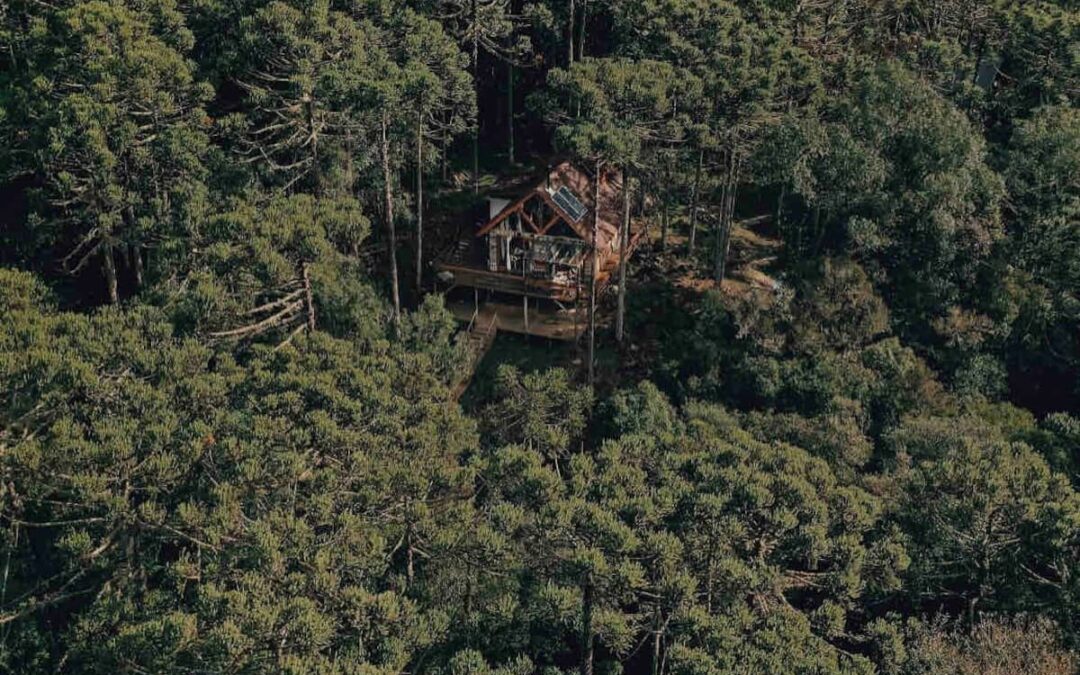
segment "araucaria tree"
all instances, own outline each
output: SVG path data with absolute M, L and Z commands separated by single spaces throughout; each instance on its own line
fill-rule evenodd
M 12 153 L 16 170 L 32 175 L 35 185 L 34 230 L 40 242 L 49 248 L 62 269 L 70 275 L 97 268 L 103 276 L 107 301 L 116 304 L 121 298 L 119 262 L 123 260 L 137 288 L 143 284 L 145 259 L 151 250 L 185 234 L 204 208 L 208 119 L 202 108 L 213 92 L 196 78 L 196 65 L 187 58 L 193 39 L 176 10 L 167 6 L 140 9 L 121 2 L 66 3 L 62 9 L 24 17 L 37 28 L 22 45 L 25 59 L 14 59 L 7 106 L 8 124 L 18 125 L 19 150 Z
M 386 675 L 1072 674 L 1080 667 L 1080 15 L 1075 1 L 667 0 L 0 0 L 0 673 Z M 588 339 L 587 364 L 575 345 L 538 338 L 537 332 Z

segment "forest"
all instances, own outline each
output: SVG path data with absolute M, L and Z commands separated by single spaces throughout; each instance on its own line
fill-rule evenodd
M 0 0 L 0 673 L 471 675 L 716 675 L 726 674 L 1075 675 L 1080 669 L 1080 7 L 1076 0 Z M 592 321 L 596 348 L 501 334 L 476 373 L 431 263 L 486 194 L 566 158 L 584 171 L 619 170 L 627 217 L 643 228 L 642 242 L 609 294 L 589 298 L 617 323 Z

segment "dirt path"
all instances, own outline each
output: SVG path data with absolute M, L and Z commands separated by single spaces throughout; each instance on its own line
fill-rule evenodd
M 780 283 L 771 275 L 772 266 L 778 261 L 783 243 L 767 232 L 771 219 L 768 215 L 741 221 L 733 227 L 729 264 L 729 273 L 721 286 L 726 294 L 737 295 L 748 293 L 754 290 L 774 291 Z M 666 252 L 659 251 L 659 234 L 653 228 L 648 249 L 642 251 L 640 263 L 653 268 L 653 273 L 665 275 L 676 287 L 692 292 L 701 293 L 718 287 L 712 276 L 710 265 L 706 264 L 708 251 L 699 249 L 693 261 L 686 256 L 687 237 L 680 233 L 669 233 Z

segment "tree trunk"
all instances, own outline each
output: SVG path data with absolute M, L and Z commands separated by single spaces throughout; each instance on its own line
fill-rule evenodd
M 302 277 L 304 286 L 307 326 L 309 332 L 314 332 L 316 328 L 316 316 L 311 282 L 309 270 L 309 265 L 303 262 L 302 269 Z
M 347 194 L 352 195 L 355 188 L 354 157 L 354 147 L 352 137 L 352 131 L 347 129 L 345 142 L 346 150 L 345 154 L 346 172 L 346 190 Z
M 451 142 L 449 131 L 447 131 L 442 139 L 441 165 L 442 181 L 444 188 L 449 182 L 449 154 Z
M 113 247 L 106 243 L 101 243 L 102 267 L 105 278 L 109 302 L 114 305 L 119 303 L 117 276 L 113 252 Z
M 621 345 L 624 339 L 626 292 L 627 276 L 627 254 L 630 241 L 631 211 L 631 189 L 629 169 L 624 169 L 623 184 L 624 211 L 623 216 L 623 224 L 620 235 L 618 305 L 616 321 L 616 341 Z
M 415 577 L 414 548 L 410 540 L 410 542 L 407 548 L 407 561 L 406 580 L 407 588 L 411 589 L 413 586 Z
M 666 197 L 665 197 L 662 210 L 661 219 L 661 236 L 660 243 L 661 251 L 667 252 L 667 242 L 670 219 L 670 205 Z
M 813 240 L 811 243 L 812 248 L 811 253 L 815 256 L 820 249 L 824 236 L 824 230 L 822 224 L 822 210 L 820 204 L 814 206 L 813 225 Z
M 586 582 L 583 591 L 582 618 L 582 650 L 580 668 L 580 675 L 593 675 L 594 644 L 593 625 L 593 595 L 594 591 L 591 582 Z
M 393 317 L 395 328 L 400 325 L 401 308 L 396 251 L 396 235 L 394 217 L 392 185 L 392 176 L 390 166 L 390 148 L 388 132 L 389 120 L 389 114 L 384 112 L 381 124 L 380 150 L 384 188 L 384 206 L 389 250 L 392 300 L 394 310 Z
M 508 109 L 508 157 L 509 163 L 512 167 L 516 163 L 515 134 L 515 103 L 514 98 L 515 94 L 514 83 L 515 75 L 514 66 L 512 61 L 508 61 L 508 95 L 507 99 Z
M 596 161 L 594 183 L 594 199 L 593 203 L 594 217 L 591 248 L 592 248 L 592 261 L 590 279 L 590 291 L 588 316 L 589 328 L 588 353 L 588 383 L 591 388 L 595 383 L 595 343 L 596 321 L 598 263 L 598 256 L 597 235 L 600 225 L 599 205 L 600 199 L 600 185 L 602 162 Z
M 568 66 L 573 65 L 575 58 L 575 32 L 576 4 L 575 0 L 569 0 L 569 22 L 568 45 Z
M 714 569 L 712 548 L 710 551 L 706 562 L 705 603 L 706 613 L 712 615 L 713 605 Z
M 778 232 L 782 233 L 784 228 L 783 217 L 784 204 L 787 194 L 787 185 L 785 182 L 782 186 L 777 199 L 777 204 L 775 216 L 775 223 Z
M 661 658 L 662 639 L 663 631 L 659 609 L 656 609 L 654 616 L 654 629 L 651 671 L 651 675 L 660 675 L 661 665 Z
M 700 199 L 700 189 L 703 166 L 704 154 L 704 149 L 699 150 L 692 191 L 690 211 L 690 230 L 688 246 L 689 255 L 692 257 L 695 251 L 699 203 Z
M 480 119 L 479 107 L 480 99 L 480 82 L 478 74 L 479 40 L 479 20 L 477 8 L 477 0 L 472 0 L 471 4 L 472 24 L 472 67 L 477 105 L 477 118 L 474 125 L 473 144 L 473 181 L 474 195 L 479 193 L 479 140 L 480 133 L 479 129 Z
M 722 206 L 726 201 L 727 184 L 725 180 L 721 188 L 721 193 L 720 198 L 721 208 L 716 220 L 716 229 L 713 241 L 713 276 L 717 283 L 722 282 L 722 277 L 724 273 L 722 257 L 723 241 L 725 224 L 724 223 L 724 215 Z
M 133 245 L 131 248 L 131 254 L 136 286 L 141 289 L 144 285 L 144 264 L 142 256 L 142 248 L 138 245 Z
M 319 156 L 319 137 L 316 131 L 317 126 L 314 119 L 314 115 L 315 104 L 312 96 L 305 94 L 305 111 L 309 135 L 310 133 L 310 143 L 312 163 L 312 172 L 314 179 L 314 193 L 317 197 L 322 195 L 323 184 L 322 169 Z
M 424 217 L 424 199 L 423 180 L 424 176 L 423 157 L 424 128 L 422 111 L 417 113 L 416 143 L 417 147 L 416 186 L 416 285 L 418 297 L 421 291 L 423 282 L 423 239 Z
M 141 248 L 138 244 L 122 247 L 121 252 L 125 265 L 134 272 L 136 288 L 141 289 L 144 281 L 143 270 L 143 262 L 141 256 Z M 126 231 L 130 233 L 136 230 L 136 217 L 134 209 L 132 205 L 128 203 L 123 210 L 123 219 Z M 159 210 L 158 217 L 164 220 L 166 216 Z
M 722 246 L 718 260 L 717 284 L 721 284 L 726 275 L 727 259 L 729 254 L 731 238 L 734 222 L 734 210 L 738 187 L 739 170 L 738 161 L 733 150 L 731 155 L 724 200 L 722 220 L 723 226 Z
M 585 45 L 587 28 L 588 10 L 588 0 L 582 0 L 581 25 L 580 25 L 578 42 L 577 57 L 580 60 L 585 58 Z

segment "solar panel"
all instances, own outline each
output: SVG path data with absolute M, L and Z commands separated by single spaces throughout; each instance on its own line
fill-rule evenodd
M 562 210 L 576 223 L 580 221 L 587 213 L 587 209 L 567 187 L 562 186 L 551 196 Z

